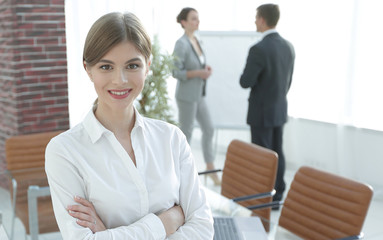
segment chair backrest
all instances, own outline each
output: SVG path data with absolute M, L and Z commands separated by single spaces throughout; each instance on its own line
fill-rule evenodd
M 45 149 L 51 138 L 52 138 L 63 131 L 55 131 L 53 132 L 49 132 L 39 133 L 24 135 L 13 136 L 7 139 L 5 144 L 6 154 L 7 169 L 11 171 L 15 170 L 35 168 L 44 167 L 45 161 Z
M 292 182 L 284 203 L 279 220 L 279 225 L 293 233 L 305 239 L 317 240 L 318 239 L 337 239 L 349 236 L 356 236 L 360 234 L 369 206 L 373 194 L 373 190 L 370 186 L 339 176 L 309 167 L 304 166 L 298 170 Z
M 11 174 L 17 183 L 16 208 L 16 215 L 24 224 L 27 234 L 29 234 L 28 198 L 27 195 L 28 187 L 32 185 L 43 186 L 48 186 L 47 177 L 44 169 L 45 163 L 45 149 L 50 140 L 63 131 L 54 131 L 52 132 L 48 132 L 14 136 L 7 139 L 5 145 L 7 169 Z M 40 233 L 58 231 L 57 223 L 56 223 L 54 215 L 50 196 L 46 197 L 40 197 L 38 202 L 39 216 L 39 229 Z M 13 193 L 12 186 L 11 189 Z
M 276 152 L 254 144 L 245 142 L 238 140 L 233 140 L 229 145 L 227 152 L 222 178 L 221 194 L 226 197 L 231 198 L 261 193 L 273 191 L 275 182 L 278 162 L 278 156 Z M 237 202 L 246 207 L 248 206 L 271 202 L 272 198 L 268 196 L 267 198 L 252 200 Z M 254 210 L 255 214 L 260 216 L 269 220 L 271 209 L 267 208 L 268 209 Z

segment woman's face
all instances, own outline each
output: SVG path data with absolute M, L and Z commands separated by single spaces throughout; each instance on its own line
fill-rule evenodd
M 188 13 L 186 21 L 183 21 L 183 25 L 185 30 L 194 31 L 198 30 L 199 24 L 199 17 L 198 12 L 192 10 Z
M 145 79 L 148 72 L 150 63 L 146 63 L 145 57 L 137 50 L 133 44 L 127 41 L 125 41 L 115 46 L 101 58 L 101 60 L 92 67 L 85 67 L 88 75 L 93 83 L 98 96 L 98 108 L 108 108 L 112 110 L 120 111 L 132 105 L 137 96 L 139 95 L 143 88 Z

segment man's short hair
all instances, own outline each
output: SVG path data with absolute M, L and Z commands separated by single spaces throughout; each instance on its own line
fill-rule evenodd
M 277 25 L 280 15 L 280 13 L 279 6 L 275 4 L 262 4 L 264 5 L 260 5 L 257 9 L 257 14 L 258 16 L 263 18 L 268 26 L 270 27 L 274 27 Z

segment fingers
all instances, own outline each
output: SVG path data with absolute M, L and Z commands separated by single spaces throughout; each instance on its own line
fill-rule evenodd
M 91 222 L 87 221 L 82 221 L 84 220 L 77 219 L 76 221 L 78 225 L 82 226 L 83 227 L 89 228 L 93 233 L 97 232 L 98 230 L 97 231 L 96 221 Z
M 82 204 L 80 205 L 85 205 L 83 206 L 89 207 L 93 209 L 94 208 L 92 202 L 89 201 L 85 199 L 78 196 L 75 196 L 74 199 L 76 202 Z
M 94 228 L 95 225 L 94 222 L 85 221 L 78 219 L 76 221 L 80 226 L 89 228 L 94 232 L 93 228 Z
M 75 218 L 83 221 L 94 222 L 94 218 L 90 215 L 85 213 L 80 212 L 71 210 L 68 211 L 69 215 L 70 215 Z
M 76 203 L 79 203 L 76 205 L 71 205 L 67 207 L 67 212 L 68 210 L 69 215 L 76 219 L 77 224 L 83 227 L 89 228 L 93 233 L 106 230 L 105 226 L 101 220 L 98 216 L 93 204 L 93 203 L 83 198 L 76 196 L 75 195 L 74 199 Z
M 86 222 L 92 223 L 95 222 L 95 217 L 93 216 L 94 212 L 93 210 L 94 210 L 93 204 L 89 201 L 83 198 L 76 196 L 75 195 L 74 200 L 80 205 L 71 205 L 67 207 L 68 213 L 73 217 L 77 219 L 81 222 Z M 84 225 L 84 224 L 84 223 L 81 224 Z M 85 224 L 86 225 L 88 225 L 89 224 Z

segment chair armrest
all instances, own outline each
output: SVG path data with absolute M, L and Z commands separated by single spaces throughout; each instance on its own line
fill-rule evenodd
M 362 239 L 364 238 L 364 234 L 362 233 L 359 234 L 359 235 L 344 237 L 346 238 L 336 239 L 339 240 L 351 240 Z
M 29 221 L 29 225 L 31 240 L 38 240 L 39 231 L 38 212 L 37 198 L 40 197 L 46 196 L 50 196 L 50 190 L 48 186 L 44 187 L 40 187 L 35 185 L 31 185 L 28 189 L 28 209 Z
M 283 205 L 284 201 L 273 201 L 273 202 L 262 204 L 250 206 L 246 207 L 249 209 L 252 210 L 258 209 L 269 208 L 271 207 Z
M 260 199 L 268 197 L 271 197 L 275 195 L 276 191 L 274 189 L 270 192 L 266 192 L 252 195 L 243 196 L 234 198 L 231 199 L 236 202 L 248 200 L 255 199 Z
M 222 171 L 222 169 L 216 169 L 212 170 L 208 170 L 200 172 L 198 172 L 198 175 L 208 174 Z

